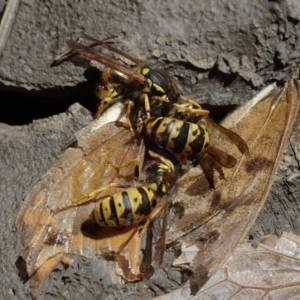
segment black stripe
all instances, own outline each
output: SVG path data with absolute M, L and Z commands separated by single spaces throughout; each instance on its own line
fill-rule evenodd
M 204 144 L 205 137 L 205 133 L 204 129 L 200 126 L 198 126 L 199 132 L 200 132 L 196 139 L 193 142 L 189 143 L 189 147 L 190 146 L 192 150 L 194 155 L 196 155 L 200 153 L 203 148 Z
M 151 131 L 150 137 L 152 141 L 154 141 L 156 136 L 157 129 L 158 129 L 161 123 L 162 119 L 163 118 L 158 118 L 154 120 L 152 120 L 151 125 L 152 128 Z
M 124 213 L 119 217 L 122 218 L 123 218 L 127 220 L 129 224 L 132 224 L 134 220 L 133 221 L 133 216 L 131 202 L 127 192 L 125 191 L 122 192 L 122 197 L 123 203 L 125 210 L 124 208 Z
M 102 220 L 96 220 L 100 223 L 103 223 L 107 225 L 106 219 L 105 218 L 103 210 L 103 202 L 105 201 L 101 201 L 100 204 L 99 209 Z M 108 200 L 109 202 L 112 197 L 109 197 L 111 198 Z
M 176 153 L 181 154 L 183 151 L 185 149 L 188 138 L 189 131 L 190 125 L 188 122 L 183 122 L 182 126 L 181 126 L 175 129 L 180 132 L 176 138 L 172 138 L 172 140 L 174 144 L 173 152 Z
M 149 215 L 151 212 L 150 202 L 148 196 L 148 195 L 145 191 L 143 187 L 138 187 L 137 189 L 140 194 L 141 194 L 142 198 L 142 202 L 135 212 L 133 213 L 140 215 Z M 147 188 L 146 186 L 145 188 Z
M 109 201 L 111 212 L 111 214 L 110 221 L 114 222 L 117 225 L 119 225 L 119 222 L 116 209 L 115 204 L 115 200 L 112 196 Z
M 152 208 L 155 208 L 157 204 L 157 203 L 156 199 L 153 199 L 152 204 Z
M 164 149 L 167 147 L 169 138 L 172 132 L 173 128 L 176 123 L 176 120 L 172 119 L 170 119 L 162 118 L 160 123 L 161 127 L 160 129 L 165 128 L 165 130 L 156 134 L 159 138 L 159 146 L 160 146 Z

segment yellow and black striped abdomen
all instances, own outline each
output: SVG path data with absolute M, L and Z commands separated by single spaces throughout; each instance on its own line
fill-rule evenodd
M 208 146 L 209 140 L 209 135 L 205 125 L 200 125 L 188 122 L 183 121 L 178 119 L 166 118 L 160 117 L 162 118 L 152 118 L 147 121 L 147 133 L 150 137 L 157 145 L 166 150 L 172 153 L 178 160 L 182 164 L 187 164 L 187 157 L 199 154 L 204 148 Z
M 152 211 L 156 207 L 155 192 L 148 186 L 142 186 L 138 187 L 130 187 L 120 192 L 116 193 L 112 196 L 105 198 L 95 206 L 93 213 L 94 220 L 101 225 L 106 226 L 114 226 L 135 224 L 145 219 Z

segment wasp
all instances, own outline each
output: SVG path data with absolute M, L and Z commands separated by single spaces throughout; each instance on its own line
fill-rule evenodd
M 150 138 L 155 144 L 173 154 L 175 157 L 181 164 L 186 165 L 189 158 L 196 158 L 200 153 L 205 152 L 211 156 L 221 165 L 227 168 L 231 168 L 235 166 L 237 162 L 236 158 L 209 144 L 209 133 L 207 129 L 207 120 L 203 118 L 197 123 L 188 122 L 178 119 L 163 117 L 153 118 L 146 121 L 146 131 Z M 249 151 L 246 142 L 237 134 L 219 125 L 217 125 L 221 132 L 223 132 L 238 148 L 242 154 L 248 153 Z
M 239 135 L 228 129 L 214 122 L 207 117 L 209 112 L 210 111 L 204 110 L 196 101 L 182 97 L 186 103 L 173 103 L 173 105 L 177 110 L 177 117 L 150 117 L 150 103 L 145 101 L 145 109 L 147 112 L 147 118 L 144 123 L 147 135 L 156 145 L 172 154 L 181 165 L 186 165 L 189 159 L 196 159 L 203 151 L 211 156 L 222 166 L 227 168 L 231 168 L 235 166 L 237 162 L 236 158 L 225 152 L 209 144 L 210 138 L 208 127 L 210 125 L 222 133 L 234 144 L 235 144 L 242 154 L 248 154 L 249 150 L 247 144 Z M 193 117 L 193 122 L 186 121 L 190 115 L 197 117 Z M 183 111 L 185 114 L 186 118 L 183 118 Z
M 96 89 L 96 95 L 101 100 L 96 117 L 98 117 L 110 106 L 114 103 L 119 101 L 126 102 L 127 108 L 126 119 L 126 123 L 133 137 L 137 136 L 140 129 L 136 130 L 140 125 L 145 126 L 147 134 L 153 142 L 173 155 L 181 164 L 186 165 L 188 158 L 194 158 L 204 151 L 211 156 L 221 165 L 227 168 L 231 168 L 235 166 L 237 161 L 234 157 L 210 145 L 209 144 L 209 132 L 207 128 L 208 123 L 227 136 L 238 148 L 243 154 L 249 151 L 246 143 L 240 136 L 229 130 L 215 123 L 207 117 L 209 111 L 204 109 L 196 102 L 183 96 L 178 90 L 176 85 L 174 79 L 170 80 L 160 72 L 151 68 L 135 58 L 108 44 L 84 34 L 83 37 L 101 45 L 131 61 L 135 66 L 131 68 L 121 62 L 116 60 L 101 53 L 88 46 L 67 39 L 67 44 L 74 51 L 86 58 L 102 63 L 108 68 L 103 71 L 101 79 Z M 201 116 L 196 118 L 196 122 L 188 122 L 182 117 L 176 117 L 184 112 L 189 115 Z M 136 111 L 136 107 L 143 111 L 144 117 L 141 123 L 136 116 L 132 116 L 132 111 Z
M 143 108 L 143 101 L 139 101 L 146 99 L 151 103 L 153 113 L 157 115 L 167 115 L 172 108 L 172 104 L 177 102 L 181 95 L 176 86 L 174 79 L 169 79 L 166 75 L 159 71 L 154 69 L 135 58 L 112 46 L 104 42 L 104 40 L 101 41 L 87 35 L 83 35 L 84 38 L 92 40 L 94 44 L 100 44 L 111 51 L 120 55 L 133 63 L 135 67 L 130 67 L 115 59 L 97 51 L 89 46 L 84 45 L 71 40 L 66 41 L 67 45 L 75 52 L 88 59 L 101 63 L 107 67 L 102 73 L 100 80 L 96 88 L 96 96 L 101 100 L 95 117 L 97 118 L 109 107 L 113 104 L 119 101 L 128 104 L 129 99 L 133 101 L 136 108 Z M 130 121 L 128 121 L 129 126 L 131 127 Z
M 142 221 L 146 221 L 140 234 L 142 236 L 151 220 L 166 206 L 157 203 L 157 197 L 162 197 L 168 192 L 175 182 L 175 167 L 171 160 L 150 150 L 149 153 L 151 157 L 159 161 L 155 173 L 154 179 L 151 179 L 150 183 L 134 187 L 126 184 L 116 183 L 111 183 L 95 190 L 75 202 L 75 203 L 55 210 L 55 213 L 72 207 L 91 202 L 97 202 L 91 215 L 91 219 L 101 226 L 115 227 L 120 226 L 124 226 L 141 223 Z M 120 188 L 125 189 L 110 196 L 102 196 L 103 191 L 111 187 Z M 123 166 L 114 166 L 118 169 L 124 167 L 133 162 L 131 160 L 129 163 Z

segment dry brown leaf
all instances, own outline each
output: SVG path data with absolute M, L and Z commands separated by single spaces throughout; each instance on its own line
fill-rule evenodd
M 183 293 L 194 295 L 208 279 L 211 275 L 215 273 L 232 252 L 243 239 L 255 221 L 266 200 L 293 124 L 298 111 L 300 87 L 298 79 L 291 79 L 281 88 L 277 88 L 273 85 L 238 110 L 225 121 L 223 125 L 241 135 L 249 146 L 250 156 L 241 155 L 237 149 L 220 136 L 215 140 L 213 145 L 238 158 L 238 163 L 235 168 L 223 170 L 224 179 L 215 173 L 213 178 L 214 189 L 210 188 L 209 182 L 199 168 L 192 169 L 178 181 L 178 190 L 173 204 L 181 209 L 182 218 L 173 224 L 167 234 L 167 242 L 171 247 L 181 245 L 182 251 L 186 251 L 184 247 L 193 247 L 198 249 L 195 256 L 188 265 L 194 274 Z M 262 101 L 262 95 L 266 95 Z M 206 164 L 209 157 L 206 157 Z M 186 263 L 182 266 L 187 267 Z
M 16 225 L 22 229 L 21 240 L 24 247 L 22 256 L 26 262 L 33 297 L 37 296 L 43 284 L 53 270 L 62 259 L 66 260 L 64 256 L 69 253 L 76 254 L 91 258 L 100 254 L 108 259 L 116 261 L 119 266 L 118 273 L 129 281 L 140 279 L 142 275 L 139 269 L 140 257 L 140 239 L 137 233 L 137 226 L 127 226 L 122 230 L 114 228 L 100 227 L 88 220 L 95 204 L 91 203 L 74 207 L 56 213 L 52 211 L 67 205 L 96 189 L 113 181 L 130 184 L 134 183 L 134 163 L 121 170 L 118 175 L 112 164 L 121 165 L 138 157 L 143 157 L 143 147 L 138 146 L 132 139 L 128 129 L 121 127 L 117 127 L 115 123 L 109 123 L 124 114 L 124 106 L 118 103 L 100 119 L 93 122 L 78 134 L 76 145 L 67 149 L 61 159 L 49 171 L 32 191 L 27 195 L 24 205 L 17 218 Z M 109 189 L 104 192 L 105 195 L 114 193 L 115 189 Z

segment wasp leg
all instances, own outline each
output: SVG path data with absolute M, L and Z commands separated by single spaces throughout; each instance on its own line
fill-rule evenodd
M 129 129 L 132 136 L 132 138 L 136 139 L 137 137 L 136 133 L 133 128 L 132 125 L 130 118 L 131 111 L 134 104 L 132 100 L 128 101 L 126 112 L 125 118 L 125 122 L 127 125 Z
M 115 183 L 111 183 L 107 185 L 99 188 L 95 190 L 86 196 L 74 201 L 72 204 L 61 207 L 56 208 L 53 212 L 54 214 L 61 211 L 74 207 L 75 207 L 86 204 L 91 202 L 95 202 L 107 197 L 108 196 L 101 196 L 101 192 L 111 187 L 122 188 L 124 188 L 125 189 L 130 187 L 131 186 L 127 184 Z
M 171 79 L 171 83 L 172 87 L 176 94 L 180 95 L 176 82 L 176 80 L 173 76 Z
M 201 105 L 195 101 L 186 97 L 182 95 L 180 95 L 181 99 L 183 100 L 188 104 L 195 107 L 201 108 Z
M 151 118 L 150 111 L 150 103 L 149 99 L 148 94 L 143 94 L 141 95 L 140 96 L 140 100 L 143 101 L 144 101 L 146 115 L 147 119 L 149 119 Z M 168 99 L 158 96 L 153 96 L 152 95 L 151 100 L 153 100 L 164 102 L 166 103 L 171 102 Z
M 150 111 L 150 103 L 149 98 L 147 94 L 143 94 L 140 96 L 140 100 L 143 101 L 144 101 L 146 115 L 147 119 L 150 119 L 151 118 Z
M 166 206 L 164 205 L 165 206 L 160 205 L 162 206 L 157 206 L 151 213 L 147 218 L 147 220 L 139 234 L 140 239 L 141 238 L 145 232 L 149 225 L 152 220 L 153 219 L 154 219 L 157 214 Z
M 129 100 L 127 105 L 125 119 L 124 123 L 123 121 L 116 121 L 117 126 L 118 125 L 121 125 L 129 129 L 130 132 L 133 139 L 136 139 L 138 137 L 136 133 L 133 128 L 130 118 L 131 110 L 134 104 L 133 101 Z
M 148 152 L 150 156 L 159 160 L 162 163 L 158 164 L 158 169 L 163 171 L 173 173 L 175 172 L 173 163 L 164 157 L 150 150 Z
M 167 103 L 170 102 L 169 100 L 163 97 L 157 96 L 153 96 L 152 95 L 151 100 L 155 100 Z
M 128 239 L 120 246 L 118 250 L 115 254 L 118 255 L 120 255 L 124 249 L 128 244 L 137 232 L 138 230 L 138 226 L 136 225 L 135 224 L 133 229 L 136 229 L 132 231 L 132 233 Z
M 135 168 L 134 175 L 135 173 L 135 178 L 138 178 L 139 176 L 139 171 L 140 159 L 134 159 L 122 165 L 117 166 L 117 165 L 111 163 L 110 165 L 115 169 L 118 174 L 119 174 L 120 170 L 123 168 L 125 168 L 129 166 L 130 164 L 135 163 Z
M 189 114 L 193 114 L 205 117 L 206 116 L 210 113 L 209 112 L 208 110 L 203 110 L 201 106 L 199 104 L 192 100 L 186 98 L 187 101 L 192 101 L 188 103 L 179 104 L 175 103 L 172 105 L 174 106 L 180 111 L 184 111 Z M 192 108 L 196 105 L 192 104 L 193 103 L 197 104 L 197 106 L 195 106 L 199 108 Z
M 181 98 L 185 103 L 180 104 L 174 103 L 174 106 L 178 108 L 179 109 L 186 111 L 187 113 L 194 114 L 201 116 L 206 116 L 210 113 L 209 112 L 208 110 L 203 110 L 200 104 L 199 105 L 196 101 L 187 98 L 182 95 L 180 95 Z
M 163 206 L 164 212 L 163 217 L 163 221 L 160 239 L 156 248 L 157 249 L 155 253 L 153 261 L 154 261 L 153 265 L 154 267 L 158 267 L 162 265 L 165 249 L 166 233 L 167 221 L 168 203 L 167 203 Z
M 110 107 L 113 103 L 113 99 L 111 97 L 107 97 L 103 99 L 102 99 L 98 107 L 97 113 L 96 113 L 94 118 L 97 119 L 102 115 L 104 111 L 106 111 L 108 107 Z

